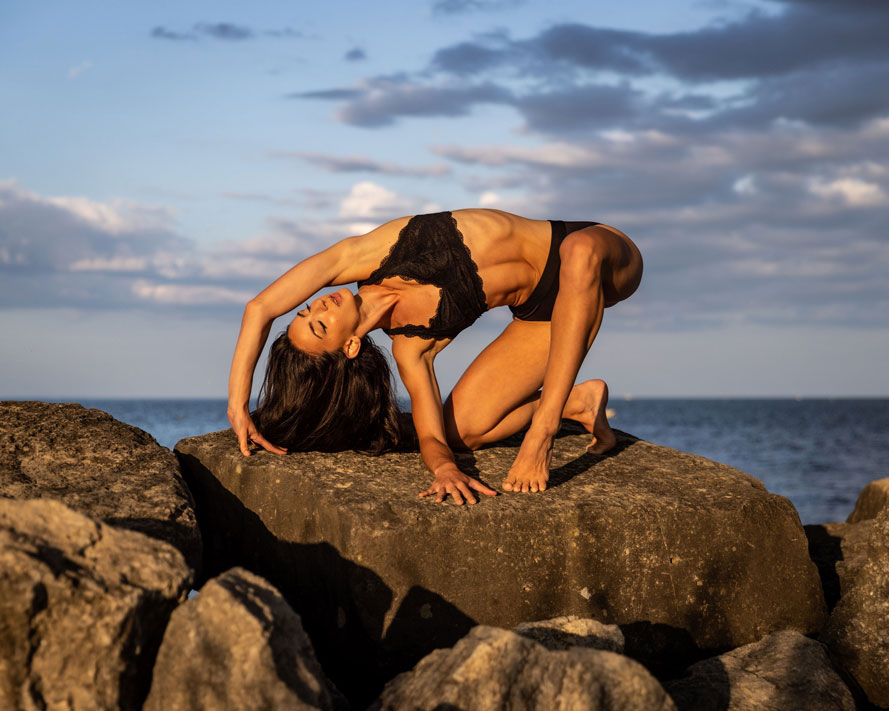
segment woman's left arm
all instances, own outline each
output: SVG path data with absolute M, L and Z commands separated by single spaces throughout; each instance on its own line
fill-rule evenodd
M 437 502 L 443 502 L 447 495 L 451 495 L 457 505 L 462 505 L 466 499 L 471 505 L 477 502 L 472 490 L 494 497 L 496 492 L 460 471 L 456 464 L 453 453 L 447 443 L 440 392 L 432 363 L 436 353 L 434 342 L 415 339 L 399 338 L 393 345 L 393 352 L 399 372 L 411 399 L 412 416 L 417 433 L 422 459 L 435 478 L 432 485 L 418 496 L 436 495 Z

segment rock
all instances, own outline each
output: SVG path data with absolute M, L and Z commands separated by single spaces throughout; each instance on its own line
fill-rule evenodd
M 604 650 L 622 654 L 625 650 L 625 638 L 618 625 L 607 625 L 592 619 L 569 615 L 542 621 L 523 623 L 514 628 L 515 632 L 536 642 L 551 650 L 564 650 L 574 647 L 580 647 Z
M 148 688 L 152 664 L 169 615 L 191 586 L 191 573 L 180 552 L 168 544 L 143 535 L 96 522 L 54 500 L 17 501 L 0 498 L 0 708 L 11 711 L 39 709 L 63 709 L 71 711 L 139 710 Z
M 819 570 L 828 610 L 832 610 L 841 596 L 849 590 L 855 577 L 867 559 L 868 541 L 874 520 L 866 520 L 854 524 L 844 523 L 832 523 L 803 526 L 809 542 L 809 553 Z
M 53 498 L 90 517 L 120 527 L 137 531 L 172 544 L 181 551 L 190 565 L 195 568 L 201 563 L 201 541 L 190 494 L 182 479 L 175 456 L 142 430 L 118 421 L 106 413 L 74 404 L 58 404 L 39 402 L 0 402 L 0 496 L 18 499 Z
M 683 678 L 663 683 L 680 711 L 787 711 L 797 709 L 809 711 L 855 711 L 856 706 L 851 693 L 832 666 L 825 646 L 792 630 L 772 633 L 759 641 L 692 665 Z
M 636 711 L 667 711 L 675 708 L 663 687 L 641 665 L 625 656 L 606 651 L 575 647 L 562 651 L 552 651 L 525 637 L 511 631 L 478 625 L 451 649 L 435 651 L 426 657 L 411 671 L 400 675 L 387 684 L 374 709 L 381 711 L 403 711 L 407 709 L 471 709 L 475 711 L 548 711 L 555 709 L 586 711 L 605 711 L 629 709 Z
M 348 708 L 345 699 L 329 686 L 299 619 L 277 590 L 267 581 L 241 568 L 235 568 L 207 582 L 196 596 L 175 610 L 167 627 L 154 669 L 152 686 L 144 707 L 144 711 L 239 711 L 252 708 L 270 711 L 279 710 Z
M 876 518 L 870 534 L 867 561 L 856 576 L 850 590 L 843 595 L 833 612 L 820 638 L 827 644 L 836 662 L 855 682 L 871 703 L 884 708 L 889 707 L 889 508 L 884 508 Z
M 847 519 L 847 524 L 876 518 L 880 511 L 889 506 L 889 477 L 873 481 L 866 485 L 860 493 L 854 509 Z
M 212 573 L 240 564 L 271 580 L 301 616 L 325 670 L 349 699 L 372 700 L 385 680 L 410 667 L 432 649 L 452 645 L 477 623 L 512 628 L 523 622 L 573 615 L 621 626 L 627 655 L 646 662 L 660 658 L 680 670 L 707 650 L 717 654 L 786 627 L 813 634 L 823 626 L 825 607 L 817 571 L 808 555 L 806 538 L 794 508 L 786 498 L 768 493 L 757 479 L 733 468 L 618 433 L 618 446 L 604 457 L 584 452 L 590 436 L 565 432 L 555 443 L 550 489 L 539 495 L 506 494 L 462 508 L 416 497 L 430 481 L 417 452 L 395 453 L 374 458 L 352 452 L 241 455 L 231 430 L 183 440 L 175 447 L 194 498 L 206 549 L 205 565 Z M 514 458 L 519 440 L 515 439 L 458 458 L 462 467 L 497 485 Z

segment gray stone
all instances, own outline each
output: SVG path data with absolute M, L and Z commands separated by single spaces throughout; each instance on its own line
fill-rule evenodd
M 329 684 L 317 661 L 311 644 L 303 629 L 299 618 L 273 586 L 260 577 L 240 568 L 235 568 L 207 582 L 197 595 L 175 610 L 167 627 L 154 670 L 152 686 L 144 707 L 144 711 L 241 711 L 245 709 L 286 710 L 332 709 L 346 707 L 346 701 Z
M 827 644 L 835 660 L 860 688 L 872 704 L 885 708 L 889 707 L 889 508 L 884 508 L 874 521 L 869 540 L 867 563 L 859 571 L 850 590 L 843 595 L 833 612 L 821 636 L 821 640 Z
M 178 549 L 145 535 L 96 522 L 53 500 L 18 501 L 0 498 L 0 709 L 12 711 L 52 710 L 81 711 L 139 710 L 148 690 L 151 667 L 169 615 L 191 586 L 191 572 Z
M 400 675 L 387 684 L 374 709 L 381 711 L 404 711 L 408 709 L 465 709 L 475 711 L 550 711 L 556 709 L 576 711 L 669 711 L 675 708 L 663 687 L 644 667 L 627 657 L 606 651 L 575 647 L 564 651 L 551 651 L 534 641 L 510 631 L 479 625 L 451 649 L 435 651 L 426 657 L 411 671 Z
M 854 509 L 847 519 L 847 523 L 854 523 L 866 520 L 875 519 L 881 510 L 889 507 L 889 477 L 873 481 L 866 485 L 860 493 Z
M 768 493 L 758 480 L 732 467 L 618 434 L 618 446 L 604 457 L 584 452 L 590 437 L 565 430 L 555 443 L 550 489 L 541 494 L 506 494 L 461 507 L 417 498 L 430 479 L 417 452 L 389 454 L 374 458 L 351 452 L 240 455 L 231 430 L 183 440 L 175 447 L 195 501 L 205 545 L 205 564 L 211 573 L 241 564 L 271 580 L 301 616 L 326 672 L 349 697 L 373 699 L 384 680 L 413 665 L 432 649 L 452 645 L 477 623 L 512 628 L 523 622 L 573 615 L 620 626 L 628 655 L 643 661 L 660 657 L 683 668 L 703 650 L 725 651 L 785 627 L 811 634 L 821 629 L 826 613 L 817 570 L 808 555 L 807 541 L 795 509 L 786 498 Z M 497 486 L 515 457 L 519 440 L 515 439 L 458 458 L 462 468 Z
M 874 520 L 865 520 L 857 523 L 832 523 L 804 526 L 809 543 L 809 552 L 819 571 L 828 609 L 832 610 L 841 596 L 848 592 L 857 574 L 867 560 L 868 541 L 874 524 Z
M 789 711 L 793 710 L 818 711 L 856 711 L 853 696 L 831 664 L 825 646 L 796 632 L 782 631 L 767 636 L 761 640 L 691 666 L 684 677 L 664 684 L 680 711 Z
M 178 547 L 192 567 L 198 567 L 201 557 L 201 541 L 195 518 L 191 496 L 183 481 L 174 455 L 142 430 L 118 421 L 104 412 L 79 405 L 38 402 L 0 402 L 0 496 L 18 499 L 53 498 L 86 515 L 116 526 L 140 532 Z
M 622 654 L 625 650 L 625 638 L 618 625 L 607 625 L 592 619 L 569 615 L 542 621 L 523 623 L 514 628 L 515 632 L 539 643 L 551 650 L 564 650 L 573 647 L 580 647 L 604 650 Z

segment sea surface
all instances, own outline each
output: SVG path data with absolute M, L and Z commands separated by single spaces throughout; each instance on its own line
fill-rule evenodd
M 761 479 L 769 491 L 787 496 L 794 503 L 804 524 L 844 520 L 852 510 L 859 492 L 869 481 L 889 476 L 889 399 L 636 399 L 611 401 L 612 426 L 654 443 L 697 454 L 734 466 Z M 79 400 L 86 406 L 105 410 L 115 417 L 150 432 L 161 445 L 172 448 L 179 439 L 227 428 L 226 400 Z

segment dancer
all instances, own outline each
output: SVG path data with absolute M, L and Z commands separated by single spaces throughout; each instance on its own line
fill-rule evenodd
M 363 449 L 376 453 L 397 447 L 402 435 L 386 358 L 366 334 L 379 327 L 391 337 L 394 360 L 411 400 L 411 412 L 423 460 L 433 475 L 432 485 L 418 495 L 476 503 L 474 492 L 495 496 L 496 492 L 457 469 L 453 449 L 476 449 L 528 427 L 523 442 L 501 488 L 507 491 L 536 492 L 546 490 L 554 437 L 563 417 L 580 421 L 593 436 L 589 450 L 601 454 L 616 444 L 606 418 L 607 384 L 597 379 L 574 385 L 579 368 L 600 328 L 604 310 L 629 297 L 641 283 L 642 257 L 634 243 L 619 229 L 598 223 L 534 220 L 497 210 L 468 209 L 395 219 L 363 235 L 347 238 L 297 264 L 247 304 L 231 368 L 228 414 L 243 454 L 248 455 L 250 441 L 270 451 Z M 443 402 L 433 368 L 435 356 L 486 310 L 507 305 L 515 317 L 501 334 L 478 355 Z M 252 417 L 247 408 L 254 370 L 274 319 L 298 307 L 324 287 L 358 282 L 356 294 L 346 287 L 309 301 L 272 344 L 258 407 Z

